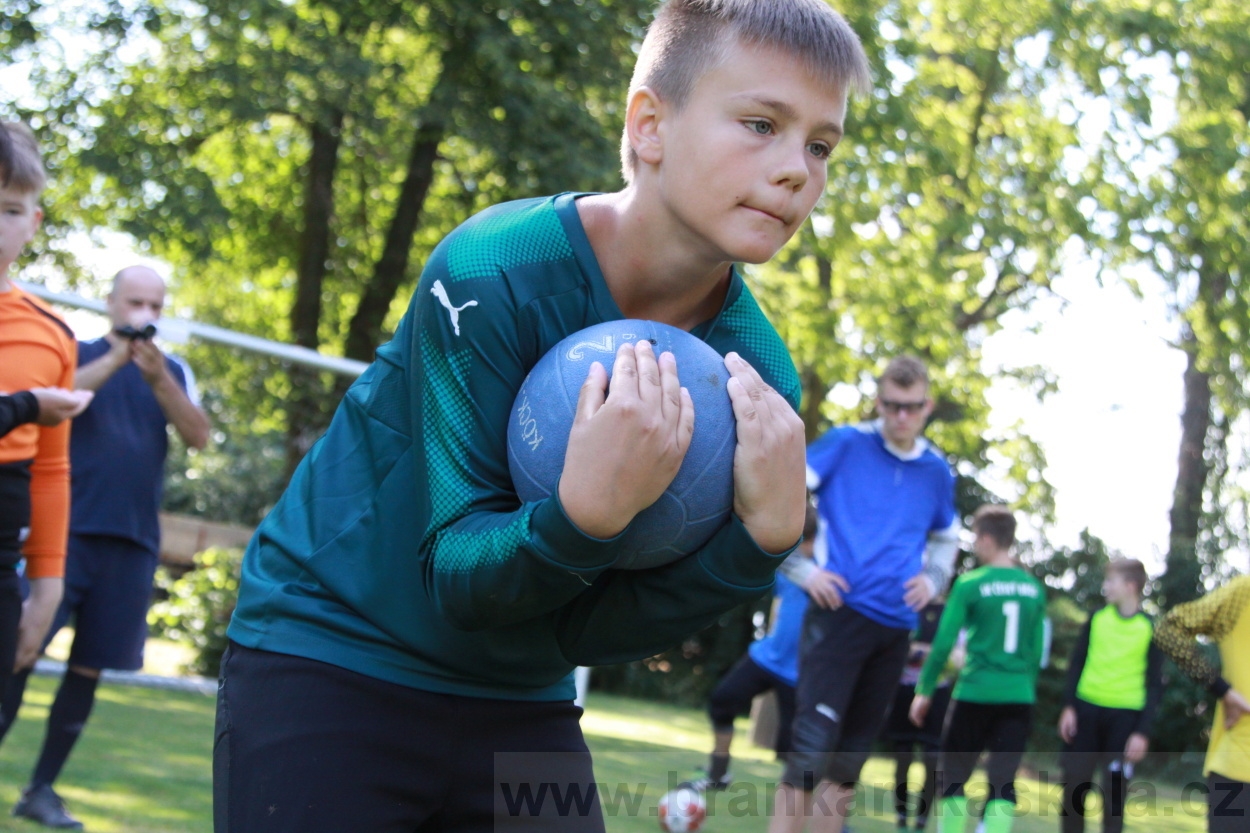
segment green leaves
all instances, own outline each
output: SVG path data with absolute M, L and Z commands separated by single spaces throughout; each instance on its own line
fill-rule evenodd
M 806 412 L 819 425 L 867 416 L 867 402 L 844 388 L 831 400 L 825 395 L 841 381 L 870 394 L 872 376 L 900 351 L 918 354 L 933 367 L 939 404 L 929 433 L 953 458 L 981 471 L 995 459 L 1012 459 L 1013 498 L 1046 516 L 1052 502 L 1039 449 L 1021 432 L 989 437 L 985 393 L 996 369 L 982 367 L 980 347 L 1006 313 L 1027 308 L 1063 269 L 1066 256 L 1098 246 L 1098 235 L 1080 206 L 1100 184 L 1098 165 L 1069 156 L 1079 141 L 1073 117 L 1062 108 L 1073 77 L 1055 43 L 1068 37 L 1055 8 L 1034 0 L 989 4 L 951 1 L 935 3 L 901 2 L 882 7 L 875 19 L 858 21 L 859 32 L 876 67 L 876 88 L 868 100 L 853 105 L 847 137 L 831 159 L 828 195 L 798 245 L 787 251 L 777 266 L 760 269 L 757 280 L 772 319 L 781 322 L 808 384 Z

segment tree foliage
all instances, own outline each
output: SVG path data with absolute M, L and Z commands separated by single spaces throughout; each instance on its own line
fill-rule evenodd
M 828 193 L 810 223 L 772 264 L 748 272 L 759 299 L 787 342 L 802 374 L 808 434 L 870 416 L 874 375 L 899 352 L 913 352 L 930 363 L 938 405 L 929 434 L 959 469 L 960 512 L 1002 498 L 1044 523 L 1053 511 L 1043 452 L 1021 425 L 991 433 L 986 393 L 993 379 L 1008 375 L 1042 396 L 1056 385 L 1044 358 L 1031 367 L 986 368 L 984 341 L 1020 316 L 1074 258 L 1092 258 L 1105 272 L 1145 261 L 1169 281 L 1190 362 L 1186 436 L 1173 519 L 1173 551 L 1160 595 L 1167 603 L 1188 597 L 1221 568 L 1217 553 L 1245 535 L 1244 514 L 1228 513 L 1238 464 L 1226 439 L 1244 416 L 1247 304 L 1245 287 L 1248 49 L 1246 14 L 1234 0 L 1147 3 L 1142 0 L 871 1 L 843 9 L 870 53 L 876 81 L 872 94 L 851 106 L 845 139 L 831 161 Z M 431 247 L 469 214 L 502 200 L 566 190 L 608 190 L 618 185 L 616 152 L 626 80 L 652 0 L 354 0 L 99 0 L 83 28 L 95 35 L 86 54 L 38 63 L 34 79 L 46 102 L 19 112 L 39 130 L 55 178 L 47 203 L 52 234 L 43 254 L 65 264 L 65 233 L 105 226 L 128 233 L 174 267 L 180 311 L 233 329 L 366 360 L 392 330 Z M 170 504 L 219 518 L 253 522 L 269 507 L 288 468 L 320 434 L 344 381 L 226 350 L 196 345 L 190 351 L 219 432 L 213 449 L 175 465 Z M 654 662 L 648 672 L 669 669 L 664 689 L 697 700 L 753 635 L 752 610 L 745 609 Z M 1105 547 L 1088 535 L 1075 550 L 1053 553 L 1041 542 L 1032 561 L 1049 586 L 1068 588 L 1071 608 L 1093 602 Z M 49 3 L 15 0 L 0 27 L 0 63 L 28 54 L 48 30 Z M 653 685 L 640 666 L 618 672 L 624 686 Z
M 614 183 L 617 106 L 647 4 L 634 0 L 603 3 L 283 2 L 276 0 L 207 0 L 203 3 L 157 2 L 144 8 L 149 36 L 142 59 L 119 64 L 109 55 L 59 78 L 65 93 L 39 118 L 59 136 L 65 162 L 85 174 L 69 182 L 82 222 L 106 223 L 132 235 L 179 269 L 178 296 L 201 320 L 366 361 L 393 327 L 425 253 L 467 214 L 498 201 L 546 191 L 602 188 Z M 270 389 L 257 417 L 285 424 L 293 464 L 320 431 L 335 399 L 334 380 L 294 370 L 260 384 Z M 256 363 L 208 360 L 235 408 L 256 397 Z M 108 78 L 119 94 L 101 98 L 100 77 Z
M 1019 0 L 998 5 L 962 2 L 865 4 L 850 13 L 873 61 L 876 82 L 871 97 L 852 108 L 846 138 L 834 157 L 828 194 L 809 231 L 759 278 L 766 306 L 780 324 L 804 375 L 808 429 L 816 433 L 830 422 L 862 417 L 874 374 L 900 351 L 918 354 L 934 368 L 938 406 L 929 435 L 970 473 L 996 463 L 1008 472 L 1012 501 L 1048 518 L 1052 496 L 1044 477 L 1045 454 L 1022 429 L 990 436 L 985 393 L 997 369 L 983 367 L 981 347 L 1008 312 L 1027 309 L 1077 253 L 1097 246 L 1088 200 L 1101 177 L 1098 162 L 1074 156 L 1077 114 L 1057 91 L 1063 78 L 1075 78 L 1049 44 L 1063 36 L 1061 14 L 1048 4 Z M 1002 370 L 1042 395 L 1054 388 L 1054 379 L 1041 364 Z M 865 394 L 854 398 L 847 384 Z
M 1180 331 L 1177 346 L 1187 354 L 1182 430 L 1166 572 L 1160 593 L 1166 606 L 1192 599 L 1227 569 L 1221 555 L 1232 548 L 1247 549 L 1244 495 L 1238 498 L 1235 480 L 1245 462 L 1230 456 L 1229 436 L 1246 413 L 1247 395 L 1243 382 L 1250 353 L 1250 290 L 1246 283 L 1250 155 L 1250 29 L 1244 4 L 1222 0 L 1156 4 L 1119 0 L 1107 3 L 1081 3 L 1073 8 L 1074 22 L 1086 32 L 1083 75 L 1116 105 L 1115 119 L 1100 148 L 1113 173 L 1099 197 L 1111 250 L 1122 263 L 1143 263 L 1167 280 Z

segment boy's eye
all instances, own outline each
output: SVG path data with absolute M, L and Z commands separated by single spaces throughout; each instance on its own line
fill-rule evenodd
M 809 152 L 814 156 L 820 159 L 828 159 L 832 151 L 832 147 L 828 144 L 824 142 L 813 142 L 808 145 Z
M 768 135 L 773 132 L 773 128 L 771 122 L 761 119 L 749 120 L 745 123 L 748 129 L 760 135 Z

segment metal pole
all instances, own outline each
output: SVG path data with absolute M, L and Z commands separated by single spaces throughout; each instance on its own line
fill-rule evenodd
M 174 342 L 184 343 L 190 335 L 212 343 L 222 344 L 266 355 L 297 364 L 352 377 L 359 376 L 368 367 L 367 363 L 342 357 L 326 356 L 307 348 L 282 343 L 190 320 L 170 317 L 158 320 L 158 332 L 160 336 Z M 19 283 L 22 290 L 52 303 L 102 314 L 106 314 L 106 305 L 101 301 L 88 299 L 75 294 L 55 292 L 37 284 Z

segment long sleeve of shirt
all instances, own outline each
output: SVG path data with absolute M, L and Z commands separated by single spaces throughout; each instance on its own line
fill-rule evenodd
M 556 496 L 518 507 L 507 460 L 507 425 L 513 417 L 513 401 L 533 362 L 516 336 L 515 320 L 523 314 L 502 282 L 477 286 L 478 310 L 498 311 L 463 321 L 457 336 L 442 305 L 430 302 L 414 306 L 414 325 L 407 330 L 411 408 L 426 449 L 424 482 L 430 483 L 432 517 L 422 541 L 432 601 L 449 622 L 466 630 L 507 625 L 558 610 L 585 592 L 595 599 L 592 611 L 584 601 L 561 619 L 572 627 L 586 627 L 617 645 L 606 655 L 637 654 L 655 646 L 667 647 L 734 605 L 769 591 L 780 558 L 762 552 L 738 522 L 727 524 L 711 542 L 676 566 L 661 569 L 616 571 L 599 581 L 622 552 L 619 537 L 603 541 L 586 536 L 567 518 Z M 677 587 L 682 600 L 668 616 L 656 616 L 664 606 L 648 602 L 647 628 L 637 628 L 639 599 L 653 598 L 667 586 Z M 418 290 L 420 298 L 432 282 L 428 275 Z M 449 280 L 449 294 L 461 289 Z M 637 639 L 632 652 L 624 647 Z M 461 368 L 472 362 L 473 373 Z
M 1229 683 L 1222 678 L 1218 670 L 1202 653 L 1194 641 L 1199 635 L 1218 641 L 1225 637 L 1235 626 L 1238 618 L 1250 603 L 1250 582 L 1235 582 L 1223 586 L 1196 600 L 1175 607 L 1162 618 L 1155 630 L 1154 643 L 1189 676 L 1206 687 L 1216 697 L 1222 697 L 1229 689 Z
M 955 563 L 958 553 L 958 539 L 961 526 L 957 518 L 948 528 L 930 531 L 926 545 L 922 573 L 930 583 L 935 596 L 943 594 L 952 580 Z
M 1163 656 L 1157 645 L 1152 643 L 1147 660 L 1146 685 L 1146 702 L 1139 715 L 1134 731 L 1146 736 L 1150 736 L 1154 719 L 1164 692 L 1164 686 L 1162 670 Z
M 31 579 L 62 576 L 68 536 L 70 501 L 70 475 L 69 442 L 71 424 L 68 420 L 54 427 L 41 427 L 38 451 L 31 466 L 31 532 L 23 550 L 27 561 L 26 576 Z M 68 380 L 62 380 L 62 385 L 72 388 L 72 372 Z
M 0 394 L 0 438 L 19 426 L 33 421 L 38 418 L 39 404 L 33 393 L 29 391 L 20 391 L 11 395 Z
M 943 671 L 946 667 L 951 652 L 959 640 L 959 635 L 967 620 L 968 609 L 964 591 L 965 586 L 957 583 L 952 590 L 942 614 L 936 634 L 931 645 L 930 652 L 924 663 L 916 687 L 916 693 L 928 696 L 932 695 Z

